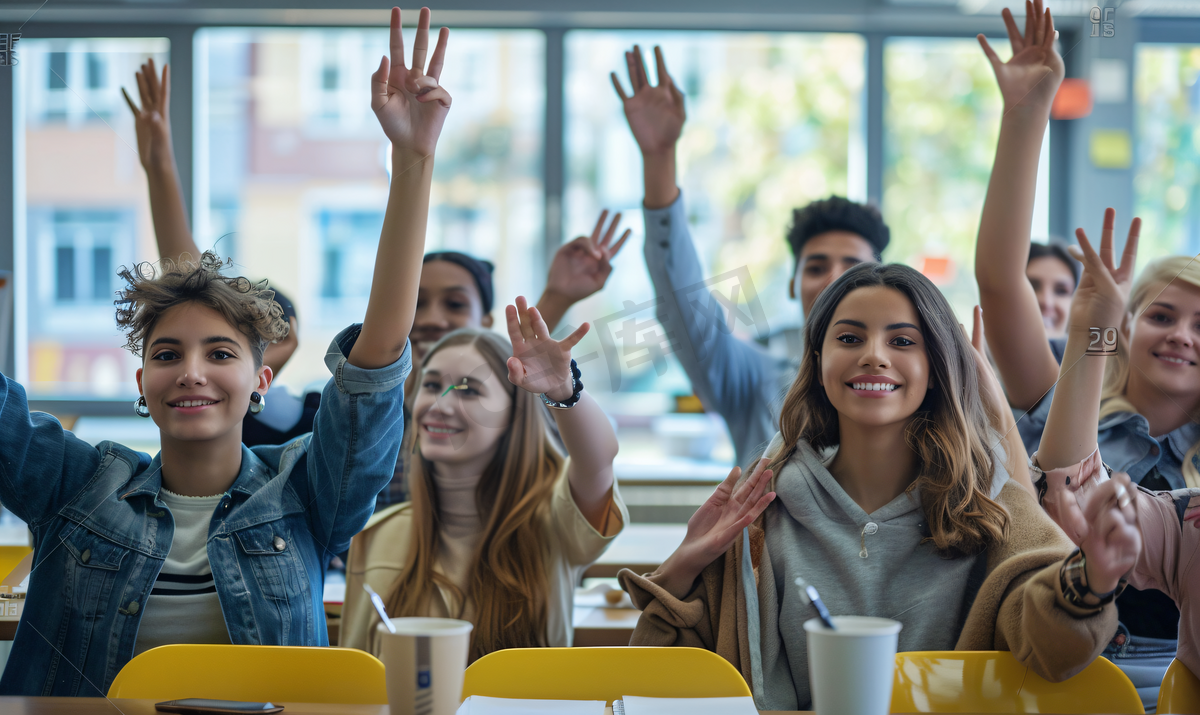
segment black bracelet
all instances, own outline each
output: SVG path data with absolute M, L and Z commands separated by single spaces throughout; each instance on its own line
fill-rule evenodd
M 1097 610 L 1110 603 L 1122 592 L 1127 584 L 1126 579 L 1122 578 L 1115 589 L 1109 592 L 1101 594 L 1094 592 L 1088 584 L 1085 571 L 1086 563 L 1086 556 L 1078 547 L 1063 563 L 1060 569 L 1060 585 L 1065 598 L 1071 605 L 1084 610 Z
M 581 379 L 581 373 L 574 359 L 572 359 L 570 363 L 572 375 L 572 385 L 573 393 L 571 397 L 566 400 L 561 402 L 550 399 L 545 393 L 541 394 L 542 401 L 549 407 L 559 409 L 567 409 L 576 405 L 581 398 L 581 394 L 584 387 Z

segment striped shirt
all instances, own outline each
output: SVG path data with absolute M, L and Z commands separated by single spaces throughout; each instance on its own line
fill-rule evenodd
M 177 495 L 163 488 L 158 496 L 170 511 L 175 527 L 171 548 L 144 607 L 135 647 L 135 655 L 157 646 L 176 643 L 210 643 L 227 644 L 231 642 L 221 609 L 206 549 L 209 526 L 215 511 L 222 502 L 223 496 L 193 497 Z

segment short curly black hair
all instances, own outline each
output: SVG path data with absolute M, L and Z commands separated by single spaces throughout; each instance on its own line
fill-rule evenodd
M 224 262 L 213 252 L 207 250 L 197 259 L 188 258 L 175 261 L 165 258 L 157 265 L 145 262 L 121 268 L 117 274 L 127 282 L 115 301 L 117 326 L 126 332 L 126 347 L 135 355 L 142 357 L 144 347 L 157 322 L 167 310 L 181 304 L 196 303 L 216 311 L 247 337 L 256 366 L 261 367 L 263 355 L 268 344 L 285 338 L 291 329 L 265 280 L 255 283 L 244 277 L 228 277 L 221 275 L 221 269 L 232 265 L 232 261 Z
M 854 202 L 842 197 L 834 195 L 828 198 L 815 201 L 793 212 L 793 222 L 786 237 L 795 258 L 799 259 L 804 244 L 812 238 L 823 233 L 836 230 L 845 231 L 859 235 L 871 245 L 876 260 L 882 260 L 882 254 L 890 240 L 890 231 L 878 209 L 873 206 Z

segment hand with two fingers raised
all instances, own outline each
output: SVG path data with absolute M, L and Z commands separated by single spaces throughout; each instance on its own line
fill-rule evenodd
M 1095 251 L 1083 228 L 1076 229 L 1076 236 L 1080 246 L 1069 249 L 1073 256 L 1082 262 L 1084 267 L 1079 284 L 1071 303 L 1069 325 L 1075 328 L 1094 326 L 1119 326 L 1124 315 L 1134 275 L 1141 224 L 1141 218 L 1134 218 L 1131 222 L 1120 265 L 1114 266 L 1114 253 L 1113 236 L 1115 224 L 1115 210 L 1109 207 L 1105 213 L 1099 252 Z
M 1098 596 L 1115 590 L 1120 580 L 1134 568 L 1142 547 L 1142 537 L 1138 524 L 1136 500 L 1140 495 L 1127 474 L 1115 473 L 1110 479 L 1098 484 L 1092 489 L 1078 492 L 1079 523 L 1087 525 L 1083 538 L 1079 545 L 1086 559 L 1085 569 L 1088 586 Z
M 749 477 L 739 483 L 742 472 L 741 467 L 734 467 L 728 476 L 689 520 L 684 541 L 663 564 L 652 579 L 679 599 L 685 598 L 702 571 L 730 548 L 745 528 L 754 522 L 776 496 L 774 491 L 769 491 L 773 474 L 767 467 L 771 460 L 764 458 L 757 463 Z

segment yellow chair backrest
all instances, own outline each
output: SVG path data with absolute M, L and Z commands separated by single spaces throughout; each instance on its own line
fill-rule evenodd
M 360 704 L 386 704 L 387 700 L 384 665 L 365 651 L 345 648 L 313 647 L 178 644 L 153 648 L 133 658 L 117 675 L 108 692 L 109 698 L 151 699 L 156 701 L 186 698 L 203 698 L 229 700 Z
M 474 662 L 466 669 L 463 697 L 478 695 L 503 698 L 604 700 L 608 703 L 627 695 L 654 697 L 730 697 L 751 695 L 751 691 L 739 672 L 725 659 L 707 650 L 681 647 L 663 648 L 640 647 L 532 648 L 495 651 Z
M 1122 671 L 1105 658 L 1099 657 L 1079 674 L 1061 683 L 1052 683 L 1035 674 L 1006 651 L 927 651 L 898 653 L 891 707 L 892 713 L 1053 713 L 1071 715 L 1103 712 L 1118 715 L 1143 715 L 1144 709 L 1136 689 Z
M 1200 681 L 1181 661 L 1177 659 L 1172 662 L 1165 675 L 1160 688 L 1157 704 L 1157 713 L 1165 714 L 1170 713 L 1176 715 L 1200 715 Z
M 28 554 L 32 551 L 32 548 L 27 546 L 0 546 L 0 581 L 7 577 L 25 557 Z

